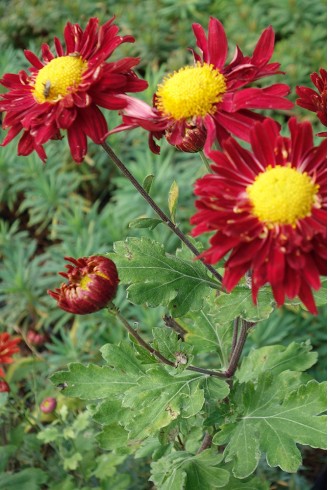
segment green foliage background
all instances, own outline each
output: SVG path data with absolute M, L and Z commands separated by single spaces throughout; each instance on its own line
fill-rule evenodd
M 99 348 L 106 343 L 118 343 L 124 336 L 120 326 L 104 312 L 77 318 L 58 310 L 46 290 L 59 284 L 58 271 L 63 270 L 63 257 L 112 252 L 114 242 L 124 240 L 127 236 L 151 238 L 165 244 L 165 251 L 173 253 L 180 243 L 162 224 L 151 231 L 128 226 L 134 219 L 154 216 L 128 182 L 116 172 L 101 149 L 90 142 L 87 160 L 79 167 L 72 160 L 64 140 L 47 144 L 48 161 L 45 166 L 34 154 L 25 158 L 16 156 L 16 141 L 0 150 L 0 255 L 2 263 L 0 271 L 0 329 L 25 336 L 31 328 L 47 334 L 49 343 L 32 354 L 26 347 L 26 356 L 9 368 L 8 377 L 14 395 L 20 398 L 18 414 L 12 409 L 3 414 L 5 424 L 10 426 L 7 444 L 0 454 L 5 458 L 1 470 L 19 471 L 30 489 L 42 488 L 47 478 L 54 482 L 50 488 L 91 488 L 132 490 L 148 488 L 149 462 L 147 450 L 139 458 L 102 454 L 95 442 L 89 442 L 96 432 L 82 404 L 72 405 L 61 399 L 61 419 L 49 434 L 36 408 L 43 398 L 56 393 L 48 380 L 48 375 L 72 362 L 100 361 Z M 135 45 L 122 45 L 114 56 L 140 56 L 139 74 L 148 80 L 150 87 L 140 97 L 150 103 L 157 84 L 166 73 L 189 63 L 192 58 L 187 48 L 195 44 L 190 24 L 197 21 L 206 27 L 210 14 L 218 18 L 224 23 L 230 45 L 230 57 L 236 43 L 247 55 L 251 52 L 262 30 L 271 23 L 276 33 L 276 45 L 273 60 L 279 61 L 286 74 L 263 82 L 270 83 L 280 81 L 291 86 L 291 99 L 295 100 L 295 85 L 310 85 L 309 74 L 326 65 L 326 13 L 324 0 L 206 0 L 110 1 L 69 0 L 43 2 L 39 0 L 0 0 L 0 73 L 16 72 L 28 66 L 22 51 L 25 47 L 39 54 L 42 42 L 52 43 L 53 36 L 61 38 L 66 21 L 77 22 L 84 26 L 90 16 L 97 16 L 102 23 L 115 14 L 122 35 L 131 33 L 136 39 Z M 130 133 L 111 136 L 109 143 L 140 182 L 148 175 L 155 175 L 150 194 L 167 211 L 168 192 L 174 180 L 180 189 L 177 220 L 185 233 L 190 231 L 189 218 L 194 211 L 192 183 L 205 172 L 197 155 L 178 153 L 163 143 L 160 157 L 149 153 L 146 132 L 136 130 Z M 277 311 L 255 329 L 248 341 L 247 349 L 310 339 L 318 353 L 320 361 L 310 371 L 319 382 L 325 378 L 324 365 L 325 311 L 315 318 L 294 306 Z M 120 286 L 116 303 L 127 318 L 138 324 L 145 335 L 151 335 L 151 330 L 163 325 L 164 308 L 149 309 L 133 306 L 126 300 L 124 288 Z M 264 465 L 258 468 L 258 476 L 264 481 L 288 480 L 290 488 L 308 489 L 310 484 L 300 473 L 293 476 L 270 471 Z M 315 115 L 295 106 L 296 115 L 312 121 L 317 132 L 321 130 Z M 30 411 L 37 422 L 25 438 L 24 425 Z M 115 113 L 107 113 L 110 128 L 121 122 Z M 41 457 L 41 446 L 45 442 L 53 444 L 47 457 Z M 73 425 L 73 433 L 63 433 L 62 429 Z M 85 445 L 83 453 L 76 452 L 79 444 Z M 58 464 L 66 476 L 58 477 Z M 11 488 L 20 488 L 18 479 Z M 282 123 L 288 114 L 279 117 Z

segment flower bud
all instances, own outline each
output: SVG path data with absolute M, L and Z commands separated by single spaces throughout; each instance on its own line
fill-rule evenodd
M 57 403 L 56 399 L 52 397 L 48 397 L 44 399 L 40 405 L 40 410 L 44 413 L 51 413 L 56 409 Z
M 205 143 L 206 137 L 206 131 L 203 127 L 191 126 L 187 126 L 185 130 L 185 134 L 182 139 L 181 143 L 177 144 L 174 142 L 174 138 L 172 130 L 168 129 L 166 130 L 165 135 L 166 138 L 169 143 L 174 146 L 179 150 L 184 152 L 193 153 L 200 152 L 203 148 Z
M 74 265 L 66 265 L 67 271 L 58 273 L 68 279 L 68 283 L 64 283 L 53 291 L 48 290 L 48 294 L 57 300 L 58 307 L 66 311 L 75 314 L 87 314 L 95 312 L 105 307 L 115 296 L 119 280 L 116 267 L 114 263 L 111 259 L 101 256 L 92 256 L 76 259 L 69 257 L 64 258 Z
M 27 333 L 27 341 L 31 344 L 35 346 L 41 346 L 46 342 L 47 338 L 48 337 L 44 334 L 39 333 L 33 330 L 29 330 Z
M 0 379 L 0 393 L 6 392 L 10 392 L 10 387 L 8 383 L 3 379 Z

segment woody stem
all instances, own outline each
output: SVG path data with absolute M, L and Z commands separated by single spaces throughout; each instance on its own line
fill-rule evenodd
M 129 179 L 132 184 L 141 195 L 148 203 L 157 214 L 160 218 L 179 238 L 189 249 L 195 256 L 199 256 L 201 254 L 198 250 L 189 240 L 183 232 L 179 229 L 177 225 L 173 223 L 170 219 L 161 209 L 150 196 L 125 166 L 106 142 L 102 142 L 102 146 L 112 161 L 121 172 Z M 207 264 L 201 259 L 204 265 L 221 284 L 222 280 L 222 277 L 211 265 Z

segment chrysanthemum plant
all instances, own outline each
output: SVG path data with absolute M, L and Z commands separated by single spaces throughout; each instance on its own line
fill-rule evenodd
M 304 308 L 314 315 L 326 299 L 321 282 L 326 270 L 326 159 L 325 139 L 315 146 L 310 122 L 299 122 L 293 117 L 288 85 L 280 83 L 264 87 L 254 84 L 257 80 L 281 73 L 279 63 L 270 63 L 274 47 L 274 32 L 271 26 L 263 31 L 251 56 L 245 56 L 238 46 L 229 64 L 227 40 L 223 26 L 215 17 L 209 20 L 208 33 L 198 24 L 193 25 L 197 48 L 191 51 L 195 62 L 167 76 L 154 94 L 152 107 L 130 94 L 144 90 L 147 85 L 133 70 L 140 60 L 133 58 L 106 61 L 121 43 L 135 41 L 131 36 L 120 37 L 113 19 L 100 27 L 93 17 L 84 30 L 78 25 L 66 24 L 64 45 L 55 38 L 55 56 L 47 44 L 42 46 L 42 60 L 28 50 L 25 54 L 31 65 L 29 73 L 5 74 L 0 82 L 9 90 L 0 97 L 4 129 L 10 129 L 2 144 L 6 144 L 21 133 L 17 153 L 27 155 L 34 151 L 45 161 L 45 142 L 67 136 L 73 160 L 81 164 L 87 152 L 87 137 L 103 147 L 112 161 L 154 210 L 154 218 L 140 218 L 134 226 L 151 229 L 164 223 L 182 242 L 175 255 L 166 253 L 164 244 L 145 238 L 127 238 L 117 243 L 109 256 L 68 257 L 67 272 L 62 273 L 67 282 L 48 294 L 55 298 L 59 307 L 74 314 L 89 314 L 108 307 L 108 329 L 114 314 L 130 335 L 118 345 L 109 344 L 102 346 L 103 365 L 73 363 L 64 371 L 54 373 L 51 379 L 65 395 L 91 401 L 94 420 L 102 426 L 98 436 L 100 446 L 115 453 L 151 456 L 151 479 L 158 489 L 268 488 L 255 474 L 262 454 L 268 465 L 295 473 L 303 462 L 298 444 L 325 448 L 325 386 L 303 373 L 317 362 L 310 344 L 270 345 L 242 355 L 247 336 L 278 307 Z M 149 132 L 149 145 L 154 154 L 161 150 L 155 141 L 164 138 L 180 151 L 200 153 L 205 173 L 194 185 L 197 211 L 190 209 L 190 229 L 182 231 L 177 225 L 178 186 L 172 185 L 166 213 L 150 196 L 151 176 L 139 183 L 110 147 L 110 134 L 140 126 Z M 118 283 L 127 286 L 128 301 L 142 308 L 164 307 L 163 325 L 154 325 L 151 339 L 142 334 L 142 325 L 132 325 L 114 304 Z M 311 75 L 318 91 L 298 86 L 299 104 L 317 113 L 323 123 L 326 106 L 326 72 Z M 120 111 L 123 124 L 109 130 L 102 110 Z M 283 110 L 287 128 L 258 112 L 262 109 Z M 206 233 L 210 236 L 208 246 L 191 238 Z

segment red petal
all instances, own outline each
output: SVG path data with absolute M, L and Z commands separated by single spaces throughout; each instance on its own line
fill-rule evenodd
M 24 54 L 27 59 L 33 66 L 39 70 L 43 68 L 44 66 L 44 65 L 34 53 L 28 50 L 24 50 Z
M 247 88 L 239 91 L 234 94 L 232 111 L 236 111 L 242 109 L 286 109 L 284 110 L 291 109 L 294 105 L 292 102 L 284 98 L 290 91 L 289 86 L 284 84 L 276 84 L 266 88 Z
M 314 301 L 313 295 L 311 289 L 308 284 L 304 281 L 302 281 L 301 287 L 300 289 L 299 296 L 301 300 L 307 308 L 311 314 L 317 315 L 318 313 L 316 305 Z
M 96 105 L 93 104 L 88 107 L 79 111 L 76 119 L 77 123 L 83 128 L 84 133 L 92 139 L 95 143 L 100 144 L 102 143 L 108 131 L 107 123 L 105 118 L 101 112 Z
M 209 54 L 208 49 L 207 40 L 205 32 L 203 28 L 200 24 L 196 23 L 195 22 L 192 26 L 193 31 L 196 38 L 196 43 L 203 55 L 203 61 L 205 62 L 209 62 Z
M 216 18 L 210 17 L 208 33 L 208 41 L 209 59 L 209 63 L 213 64 L 215 67 L 220 68 L 224 65 L 227 57 L 228 50 L 228 46 L 227 39 L 223 25 Z
M 272 26 L 270 26 L 264 30 L 259 39 L 255 48 L 252 58 L 252 62 L 256 65 L 264 65 L 269 61 L 272 56 L 274 48 L 275 35 Z
M 69 145 L 73 159 L 78 163 L 82 162 L 86 154 L 87 150 L 87 139 L 85 134 L 81 129 L 79 124 L 75 122 L 68 130 L 67 132 Z
M 270 165 L 275 167 L 275 153 L 276 141 L 279 135 L 279 131 L 275 122 L 271 119 L 267 119 L 262 123 L 257 123 L 251 131 L 250 141 L 254 154 L 259 161 L 263 165 L 263 169 Z

